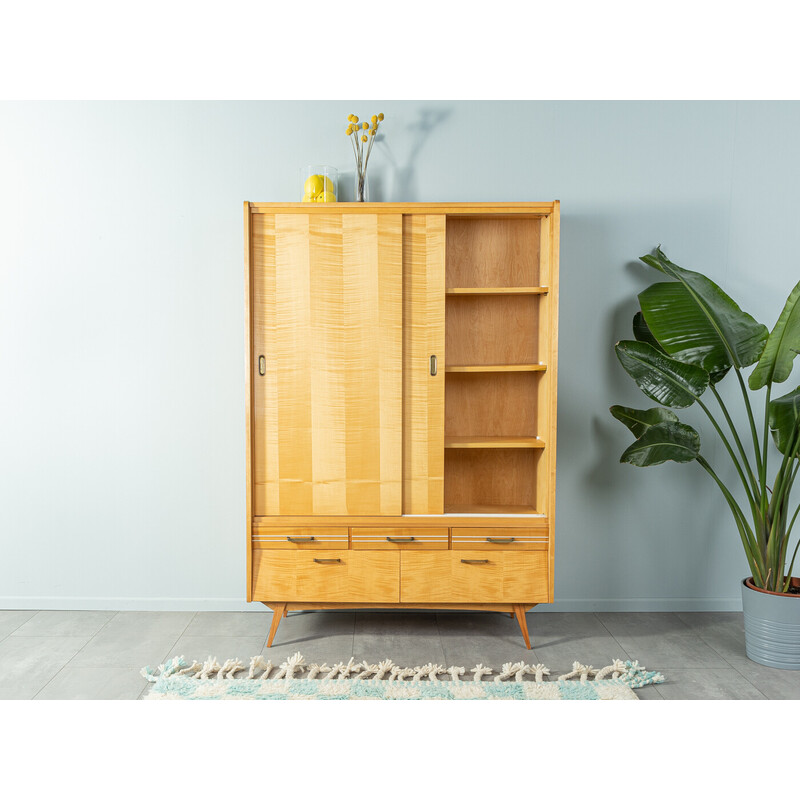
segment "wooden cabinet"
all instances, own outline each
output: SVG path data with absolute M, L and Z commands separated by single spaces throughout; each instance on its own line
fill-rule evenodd
M 524 610 L 553 597 L 559 204 L 553 203 L 430 204 L 346 203 L 326 205 L 245 203 L 247 396 L 247 600 L 263 602 L 276 610 L 268 643 L 287 608 L 356 607 L 484 608 L 516 613 L 527 643 Z

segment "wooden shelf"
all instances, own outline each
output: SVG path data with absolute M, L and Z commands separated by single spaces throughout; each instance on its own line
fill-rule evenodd
M 536 448 L 540 449 L 545 447 L 544 441 L 535 437 L 513 436 L 445 436 L 445 448 Z
M 547 368 L 546 364 L 510 364 L 488 365 L 454 365 L 445 367 L 445 372 L 460 373 L 486 373 L 509 372 L 544 372 Z
M 487 514 L 500 515 L 522 514 L 542 517 L 545 515 L 538 512 L 533 506 L 523 505 L 444 505 L 444 514 L 454 514 L 477 515 Z
M 446 288 L 446 295 L 463 295 L 467 296 L 474 295 L 536 295 L 547 294 L 549 290 L 548 287 L 536 286 L 529 286 L 525 287 L 468 287 Z

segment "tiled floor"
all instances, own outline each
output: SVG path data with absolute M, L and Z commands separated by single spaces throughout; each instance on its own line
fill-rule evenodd
M 0 699 L 137 699 L 145 694 L 149 685 L 138 673 L 143 665 L 155 666 L 176 655 L 204 661 L 210 654 L 221 660 L 237 657 L 246 662 L 259 652 L 276 662 L 299 650 L 311 661 L 334 663 L 352 656 L 374 662 L 385 657 L 410 666 L 431 662 L 470 667 L 479 662 L 496 668 L 508 661 L 544 662 L 554 675 L 569 671 L 574 660 L 600 667 L 617 658 L 638 659 L 643 666 L 665 673 L 668 682 L 636 691 L 641 699 L 800 699 L 800 673 L 766 668 L 746 659 L 741 613 L 529 613 L 528 620 L 534 650 L 525 650 L 516 621 L 498 613 L 334 611 L 322 612 L 293 612 L 282 621 L 272 648 L 264 647 L 272 613 L 47 611 L 0 611 Z

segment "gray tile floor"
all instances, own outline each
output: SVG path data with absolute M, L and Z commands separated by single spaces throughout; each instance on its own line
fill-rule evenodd
M 50 611 L 37 611 L 0 611 L 0 699 L 138 699 L 150 686 L 138 673 L 142 665 L 156 666 L 177 654 L 200 661 L 213 654 L 220 660 L 236 657 L 246 660 L 260 653 L 276 662 L 299 650 L 311 661 L 334 663 L 352 656 L 374 662 L 387 657 L 410 666 L 431 662 L 471 667 L 480 662 L 496 668 L 508 660 L 546 663 L 554 675 L 568 671 L 575 660 L 601 667 L 618 658 L 638 659 L 643 666 L 664 672 L 668 682 L 636 691 L 640 699 L 800 699 L 800 673 L 766 668 L 746 659 L 741 613 L 528 613 L 533 650 L 525 650 L 516 621 L 498 613 L 337 611 L 292 613 L 281 623 L 272 648 L 265 648 L 271 613 Z

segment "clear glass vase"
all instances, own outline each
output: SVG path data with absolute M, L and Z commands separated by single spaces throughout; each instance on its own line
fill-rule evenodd
M 369 186 L 366 172 L 359 173 L 357 169 L 355 173 L 354 190 L 354 200 L 357 202 L 369 202 Z
M 336 202 L 338 195 L 338 172 L 336 168 L 325 165 L 309 165 L 301 169 L 301 179 L 303 183 L 303 202 Z

